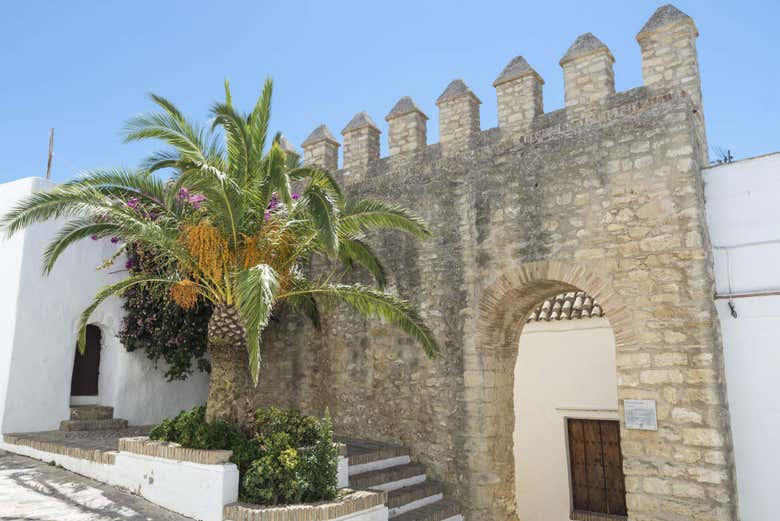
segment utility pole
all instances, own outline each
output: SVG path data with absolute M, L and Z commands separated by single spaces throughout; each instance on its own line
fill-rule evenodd
M 50 133 L 49 145 L 48 154 L 48 158 L 46 174 L 46 178 L 48 181 L 51 177 L 51 170 L 53 154 L 54 134 L 54 128 L 50 128 Z

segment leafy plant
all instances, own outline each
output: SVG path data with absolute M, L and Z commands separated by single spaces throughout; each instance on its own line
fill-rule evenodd
M 169 381 L 186 379 L 196 370 L 210 372 L 210 364 L 206 355 L 207 347 L 207 327 L 211 312 L 211 305 L 203 299 L 199 299 L 197 305 L 191 309 L 184 309 L 175 303 L 167 292 L 152 291 L 139 285 L 127 289 L 123 295 L 123 309 L 125 313 L 119 337 L 127 351 L 142 350 L 157 368 L 160 359 L 167 364 L 165 375 Z M 142 275 L 161 274 L 159 259 L 151 252 L 145 251 L 136 244 L 128 244 L 126 250 L 128 258 L 127 267 L 131 275 Z
M 206 408 L 202 406 L 183 412 L 173 418 L 165 420 L 151 431 L 150 437 L 155 440 L 175 442 L 187 448 L 233 450 L 231 461 L 237 465 L 240 475 L 240 496 L 243 501 L 269 505 L 325 500 L 335 498 L 337 489 L 337 469 L 338 453 L 333 441 L 332 426 L 328 410 L 322 421 L 294 410 L 284 410 L 273 407 L 257 410 L 250 434 L 235 425 L 225 421 L 206 422 Z
M 155 139 L 167 147 L 146 159 L 139 170 L 117 169 L 95 171 L 24 199 L 2 218 L 1 225 L 7 236 L 35 223 L 61 218 L 67 220 L 43 254 L 44 273 L 49 273 L 64 250 L 88 237 L 120 239 L 155 253 L 161 263 L 158 274 L 138 273 L 102 289 L 79 319 L 79 350 L 85 351 L 85 330 L 92 313 L 105 299 L 134 287 L 165 292 L 183 309 L 194 309 L 202 299 L 213 306 L 207 336 L 212 369 L 207 406 L 207 419 L 229 419 L 242 425 L 251 422 L 251 394 L 259 376 L 261 336 L 275 308 L 284 303 L 305 314 L 319 327 L 321 304 L 344 303 L 365 317 L 382 319 L 409 334 L 431 357 L 440 349 L 416 307 L 384 289 L 387 277 L 381 262 L 366 240 L 367 234 L 382 230 L 398 230 L 422 239 L 431 235 L 423 220 L 397 204 L 372 199 L 348 200 L 331 174 L 314 166 L 300 166 L 280 145 L 280 135 L 268 140 L 272 85 L 269 79 L 250 113 L 242 113 L 234 107 L 229 84 L 225 83 L 225 100 L 211 106 L 212 126 L 206 129 L 187 119 L 175 105 L 163 97 L 151 95 L 159 111 L 132 119 L 125 128 L 125 141 Z M 377 288 L 344 282 L 341 266 L 363 266 L 374 278 Z M 306 268 L 314 257 L 325 257 L 335 269 L 313 279 Z M 155 174 L 165 169 L 172 173 L 167 183 Z M 293 192 L 292 185 L 301 185 L 300 193 Z

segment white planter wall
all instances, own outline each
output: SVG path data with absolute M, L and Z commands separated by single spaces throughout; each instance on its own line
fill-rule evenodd
M 777 469 L 780 465 L 780 399 L 780 295 L 732 299 L 738 317 L 732 317 L 727 300 L 716 300 L 723 338 L 727 387 L 734 445 L 740 514 L 743 521 L 759 521 L 776 518 L 780 507 L 780 480 L 777 476 Z M 717 288 L 719 294 L 780 292 L 780 154 L 772 154 L 707 169 L 703 172 L 708 224 L 714 253 Z
M 60 225 L 53 222 L 27 228 L 9 240 L 0 237 L 0 337 L 0 432 L 28 432 L 57 429 L 60 421 L 69 418 L 70 386 L 76 343 L 76 334 L 79 315 L 100 288 L 125 276 L 124 259 L 120 257 L 110 269 L 97 271 L 104 260 L 112 256 L 119 246 L 107 240 L 96 241 L 86 240 L 74 246 L 61 257 L 53 272 L 47 278 L 42 275 L 41 255 Z M 164 370 L 155 370 L 143 352 L 127 353 L 116 336 L 121 326 L 122 315 L 120 299 L 114 298 L 103 304 L 93 316 L 92 322 L 101 328 L 102 340 L 98 403 L 115 407 L 115 417 L 125 418 L 132 424 L 151 424 L 205 401 L 207 394 L 207 375 L 197 373 L 186 381 L 169 383 L 164 379 Z M 28 178 L 0 185 L 0 214 L 4 214 L 18 200 L 36 191 L 49 189 L 53 184 L 37 178 Z
M 197 520 L 210 521 L 222 521 L 224 505 L 237 501 L 238 495 L 239 473 L 237 467 L 231 463 L 212 465 L 167 459 L 121 451 L 116 455 L 114 464 L 104 464 L 15 444 L 0 443 L 0 448 L 43 461 L 52 462 L 64 468 L 104 483 L 125 489 L 165 508 Z

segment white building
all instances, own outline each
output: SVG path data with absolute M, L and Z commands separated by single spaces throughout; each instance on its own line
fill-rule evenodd
M 49 276 L 42 276 L 42 253 L 60 224 L 52 222 L 27 228 L 9 239 L 0 241 L 0 275 L 3 289 L 0 293 L 0 433 L 41 431 L 58 429 L 61 421 L 69 419 L 71 403 L 90 403 L 114 407 L 114 417 L 128 420 L 131 425 L 146 425 L 155 423 L 182 410 L 206 402 L 208 376 L 199 372 L 184 382 L 167 382 L 163 370 L 155 369 L 143 352 L 127 352 L 116 337 L 122 322 L 121 301 L 117 298 L 110 299 L 93 314 L 92 323 L 99 328 L 101 341 L 97 394 L 71 398 L 71 380 L 75 359 L 78 318 L 100 288 L 125 276 L 124 261 L 120 259 L 110 269 L 96 270 L 118 247 L 108 240 L 86 241 L 70 249 L 62 256 Z M 53 183 L 37 178 L 26 178 L 0 185 L 0 213 L 4 214 L 21 198 L 50 187 Z

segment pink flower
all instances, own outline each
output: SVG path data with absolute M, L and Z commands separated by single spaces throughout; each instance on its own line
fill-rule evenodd
M 126 205 L 131 208 L 136 210 L 139 204 L 139 199 L 137 198 L 132 198 L 127 201 Z
M 293 193 L 291 196 L 293 200 L 298 200 L 300 197 L 301 196 L 297 193 Z
M 207 199 L 204 195 L 200 194 L 195 194 L 190 196 L 189 195 L 188 201 L 195 209 L 199 209 L 204 201 Z
M 265 212 L 264 217 L 266 221 L 270 219 L 271 215 L 270 212 Z
M 188 200 L 189 196 L 189 192 L 187 188 L 182 187 L 179 191 L 178 196 L 179 200 Z
M 98 240 L 98 235 L 94 234 L 91 236 L 91 240 L 96 241 Z
M 114 244 L 118 243 L 120 240 L 120 238 L 115 236 L 113 237 L 111 237 L 110 242 Z

